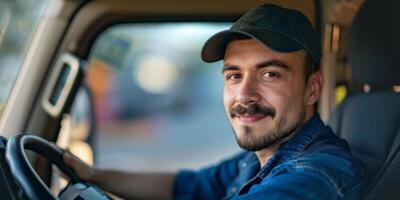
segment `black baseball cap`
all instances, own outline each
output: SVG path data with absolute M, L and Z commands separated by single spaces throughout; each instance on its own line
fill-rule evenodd
M 202 49 L 201 56 L 204 62 L 214 62 L 223 59 L 227 45 L 235 35 L 243 35 L 249 37 L 258 41 L 272 49 L 279 52 L 291 52 L 303 49 L 311 56 L 313 62 L 319 67 L 321 54 L 321 50 L 320 39 L 316 31 L 306 16 L 299 11 L 288 9 L 272 4 L 266 4 L 253 8 L 236 21 L 230 29 L 215 34 L 207 40 Z

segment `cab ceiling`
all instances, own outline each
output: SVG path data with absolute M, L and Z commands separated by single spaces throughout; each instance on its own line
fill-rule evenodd
M 315 4 L 315 0 L 270 0 L 266 1 L 254 0 L 201 0 L 197 1 L 181 0 L 99 0 L 97 1 L 90 1 L 78 11 L 73 19 L 66 38 L 63 43 L 63 47 L 64 51 L 72 52 L 83 57 L 87 57 L 88 48 L 99 33 L 106 28 L 114 24 L 123 22 L 150 21 L 157 19 L 158 21 L 175 19 L 184 21 L 193 19 L 202 20 L 235 19 L 253 7 L 266 3 L 273 3 L 287 8 L 291 8 L 301 10 L 310 20 L 315 25 L 316 19 Z

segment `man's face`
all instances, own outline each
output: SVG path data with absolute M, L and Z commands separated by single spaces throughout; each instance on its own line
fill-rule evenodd
M 244 40 L 237 40 L 229 43 L 226 50 L 224 58 L 224 66 L 222 71 L 224 79 L 224 104 L 228 117 L 235 132 L 236 139 L 240 147 L 250 151 L 258 151 L 266 148 L 290 136 L 312 115 L 312 107 L 316 100 L 310 100 L 310 92 L 307 92 L 308 85 L 305 80 L 304 69 L 306 52 L 303 50 L 287 53 L 280 53 L 266 47 L 253 39 L 248 39 Z

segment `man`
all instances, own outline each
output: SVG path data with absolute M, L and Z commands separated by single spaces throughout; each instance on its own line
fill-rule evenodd
M 321 199 L 362 199 L 363 175 L 363 165 L 352 155 L 346 142 L 336 137 L 330 128 L 324 125 L 316 111 L 315 105 L 320 97 L 323 84 L 323 77 L 319 68 L 321 51 L 318 36 L 309 21 L 302 13 L 270 4 L 266 4 L 255 8 L 244 15 L 228 30 L 216 34 L 207 41 L 202 50 L 203 61 L 211 62 L 223 59 L 222 73 L 224 80 L 224 105 L 238 144 L 246 151 L 217 165 L 197 171 L 182 171 L 177 174 L 139 174 L 95 169 L 86 165 L 68 153 L 64 155 L 64 160 L 73 167 L 81 178 L 126 198 L 153 199 Z

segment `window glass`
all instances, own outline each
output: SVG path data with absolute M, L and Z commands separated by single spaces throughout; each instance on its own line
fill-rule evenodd
M 3 110 L 19 71 L 33 35 L 36 29 L 40 19 L 44 12 L 47 1 L 45 0 L 1 0 L 0 3 L 0 89 L 0 117 Z
M 216 162 L 223 158 L 239 151 L 223 107 L 222 95 L 223 81 L 221 73 L 222 62 L 208 64 L 201 61 L 200 54 L 201 48 L 205 41 L 214 33 L 229 27 L 229 23 L 198 23 L 179 22 L 175 23 L 143 23 L 119 25 L 108 29 L 97 40 L 92 49 L 87 70 L 86 82 L 93 96 L 93 103 L 96 128 L 95 145 L 95 162 L 100 167 L 152 171 L 160 170 L 169 171 L 181 168 L 195 168 Z

